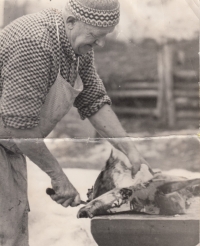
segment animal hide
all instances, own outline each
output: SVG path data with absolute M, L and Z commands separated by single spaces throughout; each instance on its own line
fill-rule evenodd
M 80 209 L 77 216 L 79 218 L 91 218 L 97 215 L 103 215 L 123 212 L 140 213 L 169 215 L 182 214 L 186 213 L 186 209 L 190 206 L 189 199 L 195 196 L 200 196 L 200 179 L 189 179 L 167 175 L 165 175 L 161 172 L 155 172 L 146 164 L 142 164 L 138 173 L 134 177 L 132 174 L 132 168 L 126 157 L 121 158 L 113 156 L 113 150 L 104 168 L 99 175 L 95 183 L 93 188 L 88 190 L 88 204 Z

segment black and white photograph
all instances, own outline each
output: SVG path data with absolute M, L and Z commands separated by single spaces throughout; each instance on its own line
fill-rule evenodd
M 200 25 L 200 0 L 0 0 L 0 246 L 200 246 L 200 86 L 199 77 L 200 43 L 199 39 Z

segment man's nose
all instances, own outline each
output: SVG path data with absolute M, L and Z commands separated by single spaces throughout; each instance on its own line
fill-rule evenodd
M 97 40 L 96 41 L 95 43 L 99 46 L 102 47 L 104 47 L 105 43 L 105 38 L 101 38 Z

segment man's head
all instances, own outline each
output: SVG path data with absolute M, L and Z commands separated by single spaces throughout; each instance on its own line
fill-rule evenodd
M 66 32 L 73 49 L 74 49 L 75 53 L 79 55 L 87 53 L 90 50 L 96 45 L 103 47 L 105 43 L 105 38 L 107 34 L 112 32 L 119 21 L 119 5 L 118 0 L 67 0 L 67 4 L 64 13 L 64 19 L 66 26 Z

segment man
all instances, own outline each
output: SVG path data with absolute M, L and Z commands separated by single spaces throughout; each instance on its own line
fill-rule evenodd
M 100 79 L 95 70 L 94 64 L 93 49 L 95 45 L 103 46 L 107 34 L 113 31 L 119 20 L 119 4 L 117 0 L 69 0 L 63 13 L 56 10 L 47 10 L 34 14 L 21 17 L 6 27 L 0 35 L 0 114 L 0 134 L 1 138 L 0 149 L 0 245 L 13 246 L 19 246 L 28 245 L 27 226 L 27 209 L 28 211 L 25 155 L 50 176 L 55 195 L 50 196 L 53 200 L 65 207 L 69 206 L 76 206 L 80 204 L 80 196 L 68 179 L 57 161 L 47 148 L 43 140 L 52 130 L 56 124 L 69 110 L 73 103 L 78 109 L 82 119 L 87 117 L 102 137 L 108 138 L 111 143 L 128 157 L 133 169 L 133 175 L 137 172 L 144 161 L 122 127 L 110 106 L 111 102 Z

